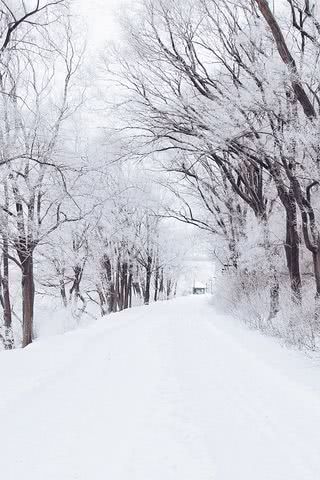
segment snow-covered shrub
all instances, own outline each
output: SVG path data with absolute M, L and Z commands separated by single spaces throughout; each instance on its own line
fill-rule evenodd
M 317 336 L 319 333 L 316 329 L 314 313 L 314 294 L 311 278 L 303 285 L 302 300 L 301 304 L 293 300 L 290 287 L 287 281 L 283 282 L 281 286 L 281 307 L 276 322 L 275 327 L 279 336 L 284 339 L 286 344 L 296 346 L 301 349 L 314 350 L 317 346 Z
M 269 326 L 267 321 L 269 313 L 269 299 L 268 282 L 265 276 L 254 273 L 249 273 L 232 271 L 221 275 L 217 280 L 213 297 L 214 304 L 222 310 L 243 321 L 253 328 L 264 330 Z
M 261 274 L 232 271 L 220 275 L 217 280 L 212 300 L 216 307 L 245 323 L 251 328 L 257 329 L 269 335 L 279 337 L 287 346 L 294 346 L 306 350 L 315 350 L 319 342 L 319 331 L 315 325 L 314 312 L 314 293 L 312 287 L 312 280 L 306 281 L 303 289 L 302 302 L 298 302 L 293 298 L 289 283 L 287 278 L 283 278 L 280 284 L 280 308 L 275 318 L 270 319 L 270 279 L 265 275 Z

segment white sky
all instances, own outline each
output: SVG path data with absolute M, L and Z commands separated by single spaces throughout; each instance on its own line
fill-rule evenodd
M 123 11 L 130 2 L 129 0 L 74 0 L 73 5 L 74 13 L 79 14 L 87 26 L 88 34 L 88 45 L 89 49 L 97 47 L 102 47 L 107 40 L 116 40 L 119 30 L 118 20 L 122 11 Z

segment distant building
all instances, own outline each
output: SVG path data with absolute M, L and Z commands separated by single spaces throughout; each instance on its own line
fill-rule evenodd
M 206 292 L 206 285 L 200 282 L 195 282 L 193 288 L 193 294 L 198 295 L 205 294 Z

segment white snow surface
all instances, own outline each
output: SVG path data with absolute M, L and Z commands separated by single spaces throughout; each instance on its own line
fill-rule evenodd
M 320 361 L 283 348 L 274 341 L 249 330 L 232 319 L 218 314 L 205 296 L 194 296 L 141 307 L 110 316 L 86 328 L 37 342 L 25 349 L 0 353 L 0 438 L 1 478 L 8 480 L 206 480 L 318 480 L 320 476 Z

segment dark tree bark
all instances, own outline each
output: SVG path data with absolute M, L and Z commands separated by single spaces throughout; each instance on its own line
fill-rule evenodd
M 115 312 L 122 309 L 121 301 L 120 296 L 120 286 L 121 270 L 120 259 L 118 256 L 116 273 L 115 290 L 115 303 L 114 301 Z
M 23 313 L 23 334 L 22 347 L 25 347 L 31 343 L 33 339 L 34 301 L 34 286 L 33 263 L 33 252 L 29 252 L 29 253 L 21 264 L 22 272 L 22 291 Z
M 128 285 L 127 286 L 128 280 L 128 265 L 127 261 L 122 263 L 121 274 L 121 283 L 120 294 L 119 309 L 122 310 L 126 308 L 126 301 Z
M 12 325 L 11 303 L 10 299 L 9 280 L 9 269 L 8 246 L 8 240 L 6 236 L 3 240 L 3 269 L 2 286 L 3 290 L 4 308 L 4 324 L 6 328 L 10 329 Z
M 9 218 L 5 217 L 4 221 L 2 237 L 3 243 L 2 249 L 3 265 L 3 272 L 1 276 L 1 282 L 3 298 L 2 299 L 4 319 L 4 326 L 5 330 L 4 335 L 4 345 L 5 349 L 10 349 L 14 348 L 14 341 L 12 329 L 12 320 L 11 301 L 10 294 L 9 271 L 9 250 L 8 227 L 8 219 Z M 8 186 L 5 180 L 3 184 L 4 188 L 4 201 L 5 209 L 9 210 Z
M 75 303 L 80 297 L 81 299 L 80 286 L 83 274 L 83 267 L 80 265 L 76 265 L 73 267 L 74 275 L 72 286 L 69 293 L 70 293 L 70 300 L 74 299 Z
M 111 261 L 108 255 L 104 254 L 102 260 L 102 268 L 104 273 L 102 276 L 102 282 L 106 282 L 107 286 L 107 291 L 108 291 L 107 295 L 108 313 L 117 311 L 116 291 L 115 286 L 113 274 Z
M 152 259 L 151 255 L 148 255 L 147 260 L 146 267 L 145 265 L 146 275 L 145 280 L 144 299 L 144 304 L 147 305 L 149 304 L 150 300 L 150 288 L 151 284 L 152 268 L 153 259 Z
M 163 294 L 164 290 L 164 273 L 163 268 L 161 268 L 160 273 L 159 291 L 159 294 Z
M 315 301 L 315 320 L 316 326 L 319 331 L 320 327 L 320 240 L 319 240 L 317 245 L 317 249 L 312 253 L 314 269 L 315 281 L 316 286 Z
M 155 270 L 154 290 L 154 300 L 156 303 L 158 299 L 159 281 L 159 276 L 160 278 L 159 271 L 159 266 L 157 266 Z
M 126 309 L 130 306 L 131 308 L 130 302 L 132 287 L 132 266 L 130 263 L 127 274 L 127 279 L 125 289 L 124 308 Z
M 291 289 L 293 293 L 293 299 L 296 301 L 301 302 L 301 285 L 300 262 L 300 241 L 297 229 L 296 209 L 286 212 L 286 241 L 285 250 L 287 262 L 291 285 Z
M 312 182 L 306 189 L 305 194 L 302 189 L 298 178 L 293 173 L 289 173 L 288 177 L 290 181 L 292 191 L 297 204 L 300 210 L 302 222 L 302 231 L 306 247 L 312 254 L 316 289 L 315 298 L 315 322 L 319 330 L 320 326 L 320 233 L 316 223 L 316 218 L 314 209 L 312 205 L 311 196 L 311 192 L 314 187 L 320 184 L 316 181 Z
M 167 293 L 166 297 L 167 295 L 167 300 L 170 299 L 172 288 L 172 281 L 173 280 L 169 279 L 167 281 Z
M 178 286 L 177 281 L 174 283 L 173 296 L 176 297 L 177 293 L 177 284 Z
M 129 295 L 128 299 L 129 297 L 128 303 L 129 301 L 129 308 L 133 307 L 132 306 L 132 273 L 130 273 L 129 284 L 130 288 L 129 286 Z
M 11 301 L 10 297 L 9 276 L 9 268 L 8 247 L 7 238 L 5 234 L 3 236 L 3 271 L 0 276 L 1 288 L 1 292 L 0 297 L 1 305 L 3 309 L 4 325 L 4 330 L 2 335 L 1 335 L 4 347 L 6 350 L 10 350 L 14 348 L 14 341 L 12 329 L 12 322 Z
M 279 170 L 279 166 L 272 166 L 270 169 L 270 173 L 274 180 L 280 200 L 286 212 L 286 242 L 284 246 L 291 286 L 294 302 L 301 302 L 302 298 L 301 285 L 302 285 L 300 269 L 300 241 L 297 224 L 298 224 L 297 217 L 297 204 L 295 194 L 292 188 L 287 188 L 283 181 Z M 285 166 L 287 162 L 282 158 L 282 162 Z

